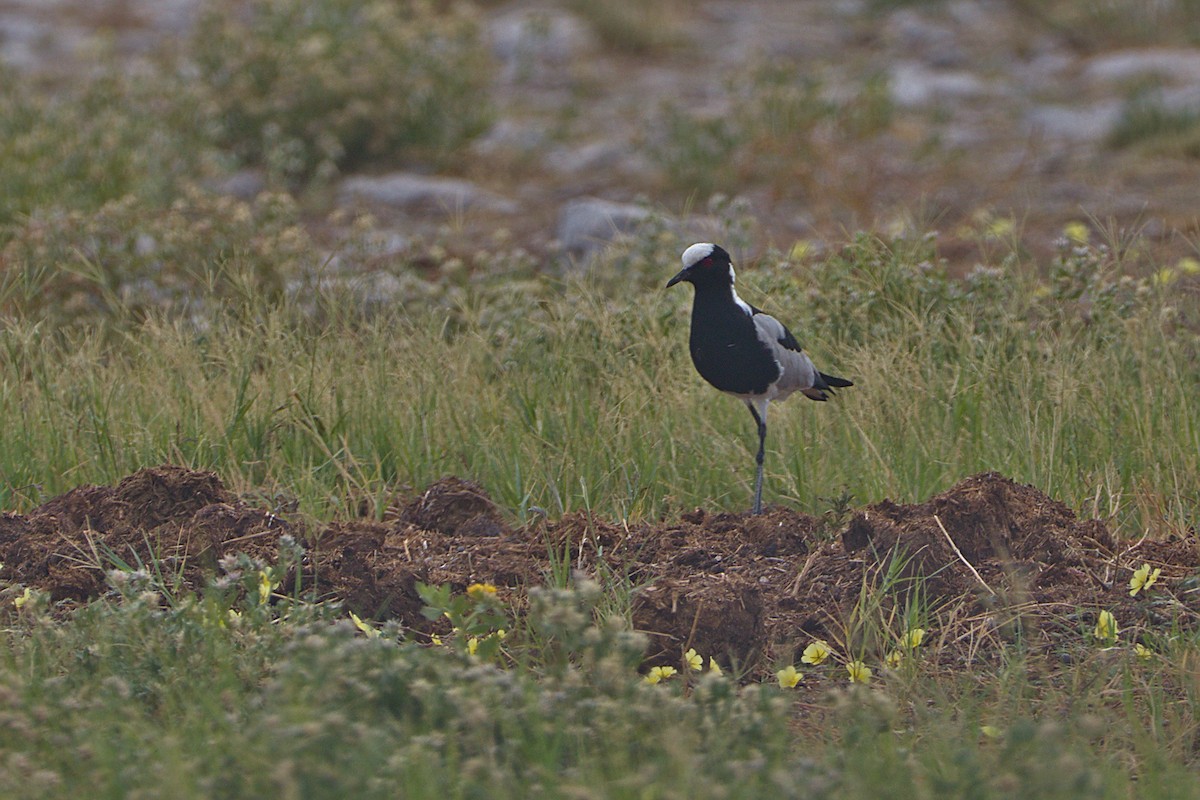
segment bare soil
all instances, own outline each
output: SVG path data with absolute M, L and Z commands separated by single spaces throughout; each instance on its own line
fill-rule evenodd
M 527 591 L 564 567 L 625 578 L 633 588 L 633 624 L 649 636 L 647 663 L 675 663 L 687 647 L 745 666 L 791 658 L 815 637 L 881 655 L 889 646 L 860 615 L 865 607 L 873 619 L 900 618 L 915 599 L 933 609 L 926 624 L 938 658 L 962 664 L 990 657 L 1018 635 L 1026 646 L 1052 653 L 1085 641 L 1100 608 L 1111 610 L 1123 626 L 1122 642 L 1148 637 L 1200 620 L 1200 599 L 1195 589 L 1199 551 L 1196 532 L 1164 541 L 1119 542 L 1102 520 L 1080 520 L 1065 504 L 993 472 L 973 476 L 919 505 L 881 502 L 857 511 L 841 524 L 775 506 L 759 516 L 695 510 L 674 521 L 628 525 L 578 514 L 513 528 L 479 485 L 452 476 L 441 480 L 376 522 L 356 518 L 313 527 L 247 503 L 226 489 L 215 474 L 168 465 L 137 471 L 113 487 L 81 486 L 23 515 L 0 513 L 0 557 L 6 582 L 46 591 L 59 608 L 68 610 L 106 593 L 105 571 L 121 563 L 135 567 L 156 559 L 188 589 L 201 590 L 216 573 L 220 558 L 241 552 L 268 562 L 276 557 L 279 537 L 286 533 L 307 545 L 300 579 L 323 600 L 336 599 L 366 618 L 396 619 L 420 637 L 434 630 L 421 614 L 415 583 L 449 584 L 459 591 L 476 581 L 491 582 L 519 613 Z M 1131 598 L 1128 578 L 1145 562 L 1163 571 L 1154 589 Z

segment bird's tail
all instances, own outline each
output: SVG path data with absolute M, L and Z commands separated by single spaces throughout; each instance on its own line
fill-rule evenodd
M 822 373 L 818 371 L 813 386 L 807 389 L 802 390 L 803 394 L 810 399 L 824 402 L 837 389 L 849 387 L 854 385 L 851 381 L 838 377 Z
M 818 372 L 819 381 L 825 383 L 824 387 L 818 384 L 819 388 L 829 389 L 833 389 L 850 387 L 854 385 L 851 381 L 838 377 Z

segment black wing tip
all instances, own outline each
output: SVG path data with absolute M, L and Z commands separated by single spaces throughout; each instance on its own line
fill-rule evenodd
M 853 382 L 846 379 L 822 373 L 817 374 L 827 386 L 822 388 L 845 388 L 854 386 Z

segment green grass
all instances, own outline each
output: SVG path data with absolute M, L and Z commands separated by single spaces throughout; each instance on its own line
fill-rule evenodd
M 598 0 L 592 3 L 581 0 L 568 0 L 565 4 L 570 10 L 585 18 L 605 46 L 620 52 L 641 55 L 651 54 L 673 46 L 680 46 L 686 41 L 679 24 L 686 6 L 682 7 L 674 0 Z
M 728 108 L 701 113 L 674 102 L 664 102 L 647 151 L 664 172 L 670 186 L 702 201 L 723 187 L 746 185 L 768 185 L 779 191 L 802 190 L 818 198 L 829 191 L 823 167 L 849 142 L 870 142 L 889 131 L 894 114 L 885 76 L 870 74 L 836 99 L 829 86 L 794 60 L 763 61 L 728 81 Z
M 304 180 L 356 162 L 384 168 L 393 147 L 415 154 L 452 152 L 485 117 L 441 114 L 479 97 L 472 17 L 412 6 L 423 28 L 462 33 L 434 52 L 389 8 L 362 51 L 357 5 L 330 0 L 326 16 L 297 17 L 295 3 L 273 3 L 275 27 L 226 20 L 210 39 L 179 43 L 185 56 L 209 59 L 185 92 L 172 69 L 132 79 L 110 69 L 51 98 L 30 81 L 0 80 L 0 509 L 21 512 L 82 483 L 107 483 L 164 460 L 214 470 L 236 491 L 298 502 L 303 514 L 322 520 L 374 511 L 448 473 L 479 481 L 512 519 L 581 510 L 628 521 L 671 519 L 687 508 L 746 510 L 751 498 L 755 439 L 748 413 L 700 381 L 687 358 L 688 289 L 661 290 L 685 243 L 664 228 L 579 275 L 558 278 L 504 244 L 465 263 L 435 245 L 380 264 L 363 242 L 371 221 L 322 220 L 318 198 L 269 193 L 248 204 L 196 188 L 232 160 L 263 166 L 275 179 Z M 651 687 L 637 675 L 640 639 L 628 630 L 631 584 L 619 574 L 576 588 L 562 558 L 494 656 L 469 657 L 463 635 L 436 649 L 405 640 L 392 625 L 375 638 L 351 628 L 342 609 L 299 601 L 305 586 L 260 603 L 258 566 L 244 562 L 198 596 L 177 593 L 158 565 L 113 574 L 110 596 L 68 615 L 0 572 L 0 797 L 638 797 L 1197 797 L 1197 639 L 1186 630 L 1163 632 L 1149 661 L 1081 639 L 1070 664 L 1011 645 L 990 666 L 943 664 L 935 635 L 894 673 L 879 669 L 870 687 L 848 687 L 842 663 L 807 668 L 802 692 L 685 674 Z M 826 405 L 795 400 L 771 409 L 766 498 L 824 516 L 833 537 L 850 509 L 883 498 L 918 502 L 975 472 L 996 469 L 1111 523 L 1124 538 L 1185 532 L 1200 505 L 1200 415 L 1194 277 L 1144 260 L 1131 248 L 1066 244 L 1053 262 L 1030 264 L 1001 252 L 965 278 L 950 277 L 924 238 L 885 240 L 863 233 L 816 261 L 771 253 L 738 269 L 740 295 L 784 319 L 823 369 L 857 382 Z M 783 179 L 804 178 L 796 154 L 887 128 L 890 111 L 877 82 L 836 108 L 779 69 L 754 74 L 735 131 L 716 126 L 666 144 L 681 183 L 736 150 Z M 884 649 L 930 616 L 919 597 L 894 619 L 867 585 L 835 650 Z M 446 104 L 356 104 L 401 55 L 449 98 Z M 366 308 L 347 279 L 374 268 L 395 277 L 396 297 Z M 748 221 L 735 202 L 717 209 L 733 252 L 744 249 Z M 283 63 L 311 92 L 279 91 L 269 73 Z M 219 80 L 233 62 L 263 81 L 231 89 Z M 613 46 L 639 50 L 640 32 L 626 26 L 611 33 Z M 263 96 L 297 103 L 260 114 Z M 755 164 L 734 160 L 731 181 Z M 294 49 L 296 24 L 311 38 Z
M 185 85 L 214 127 L 216 140 L 247 163 L 262 166 L 274 177 L 294 181 L 333 176 L 339 169 L 406 158 L 445 159 L 489 126 L 490 114 L 486 89 L 490 65 L 471 6 L 416 3 L 359 3 L 352 0 L 221 2 L 209 3 L 183 50 L 199 75 Z
M 1033 22 L 1048 28 L 1084 52 L 1096 52 L 1117 48 L 1173 45 L 1190 46 L 1200 42 L 1200 4 L 1193 0 L 1167 0 L 1148 4 L 1137 0 L 1110 0 L 1098 3 L 1073 0 L 1051 0 L 1047 2 L 1032 0 L 1019 0 L 1014 6 Z
M 359 633 L 331 607 L 316 607 L 280 596 L 273 605 L 225 591 L 166 604 L 151 580 L 135 574 L 113 583 L 119 591 L 60 622 L 50 618 L 36 597 L 9 622 L 0 656 L 0 691 L 5 701 L 0 792 L 27 797 L 261 797 L 649 797 L 880 796 L 912 798 L 1113 797 L 1177 798 L 1195 796 L 1197 784 L 1188 766 L 1197 731 L 1192 707 L 1174 699 L 1195 677 L 1181 665 L 1197 654 L 1195 641 L 1155 665 L 1095 655 L 1074 668 L 1077 685 L 1033 686 L 1039 663 L 1017 657 L 995 675 L 938 673 L 921 665 L 869 687 L 849 687 L 836 669 L 808 668 L 805 679 L 831 691 L 820 707 L 795 707 L 790 692 L 769 684 L 739 687 L 731 678 L 683 673 L 652 687 L 636 675 L 641 639 L 590 615 L 601 587 L 548 591 L 537 597 L 522 630 L 511 632 L 499 659 L 470 657 L 458 646 L 427 647 L 400 639 L 390 627 L 374 638 Z
M 1119 118 L 1108 136 L 1108 144 L 1115 148 L 1139 147 L 1151 153 L 1190 158 L 1200 157 L 1200 108 L 1168 108 L 1153 90 L 1143 90 L 1135 93 L 1126 103 Z
M 650 518 L 695 506 L 738 509 L 750 502 L 754 437 L 748 413 L 695 377 L 686 353 L 688 291 L 659 289 L 677 242 L 664 242 L 661 253 L 626 253 L 621 286 L 516 272 L 429 283 L 390 310 L 364 317 L 344 294 L 306 290 L 267 302 L 253 284 L 236 291 L 240 273 L 215 272 L 212 304 L 194 307 L 190 318 L 137 309 L 132 321 L 118 300 L 101 316 L 60 329 L 46 328 L 39 314 L 13 320 L 0 336 L 4 357 L 0 420 L 12 433 L 0 458 L 0 503 L 17 510 L 85 481 L 111 482 L 143 465 L 167 461 L 216 470 L 236 488 L 294 491 L 306 512 L 326 518 L 397 487 L 419 488 L 447 473 L 476 479 L 516 517 L 535 504 L 557 514 L 582 508 L 622 519 Z M 801 265 L 774 257 L 740 273 L 743 297 L 784 317 L 823 368 L 857 382 L 827 405 L 794 400 L 773 409 L 768 442 L 767 497 L 820 514 L 824 498 L 920 500 L 977 471 L 998 470 L 1092 514 L 1115 509 L 1126 536 L 1186 525 L 1200 477 L 1200 420 L 1191 398 L 1199 388 L 1190 329 L 1179 324 L 1173 293 L 1118 274 L 1120 268 L 1103 249 L 1066 251 L 1047 282 L 1014 265 L 955 281 L 930 260 L 922 242 L 885 243 L 864 236 L 823 264 Z M 252 226 L 230 235 L 260 236 Z

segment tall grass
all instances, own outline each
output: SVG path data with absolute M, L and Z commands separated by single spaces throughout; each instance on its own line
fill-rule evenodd
M 361 497 L 417 488 L 450 472 L 478 480 L 516 517 L 533 504 L 558 513 L 583 508 L 621 518 L 652 518 L 695 506 L 738 509 L 750 502 L 754 437 L 749 417 L 739 403 L 716 393 L 694 374 L 686 352 L 688 292 L 658 290 L 677 245 L 667 243 L 660 254 L 625 253 L 623 283 L 529 275 L 495 275 L 433 285 L 373 316 L 356 312 L 344 292 L 311 289 L 264 303 L 249 291 L 184 318 L 153 313 L 118 335 L 96 335 L 113 324 L 103 319 L 52 332 L 33 319 L 14 319 L 1 335 L 0 423 L 14 433 L 0 457 L 4 505 L 17 509 L 83 481 L 111 481 L 143 465 L 169 460 L 216 470 L 239 489 L 289 487 L 310 514 L 341 515 Z M 1125 275 L 1103 248 L 1065 250 L 1048 283 L 1015 266 L 981 271 L 963 283 L 943 274 L 922 243 L 862 238 L 825 263 L 804 265 L 773 257 L 739 273 L 744 297 L 784 318 L 823 368 L 857 382 L 826 405 L 795 400 L 772 409 L 767 462 L 767 497 L 818 513 L 827 499 L 849 490 L 861 503 L 878 499 L 919 500 L 975 472 L 992 469 L 1033 484 L 1087 513 L 1116 513 L 1127 535 L 1186 524 L 1200 473 L 1200 426 L 1195 403 L 1194 336 L 1175 309 L 1177 294 Z

